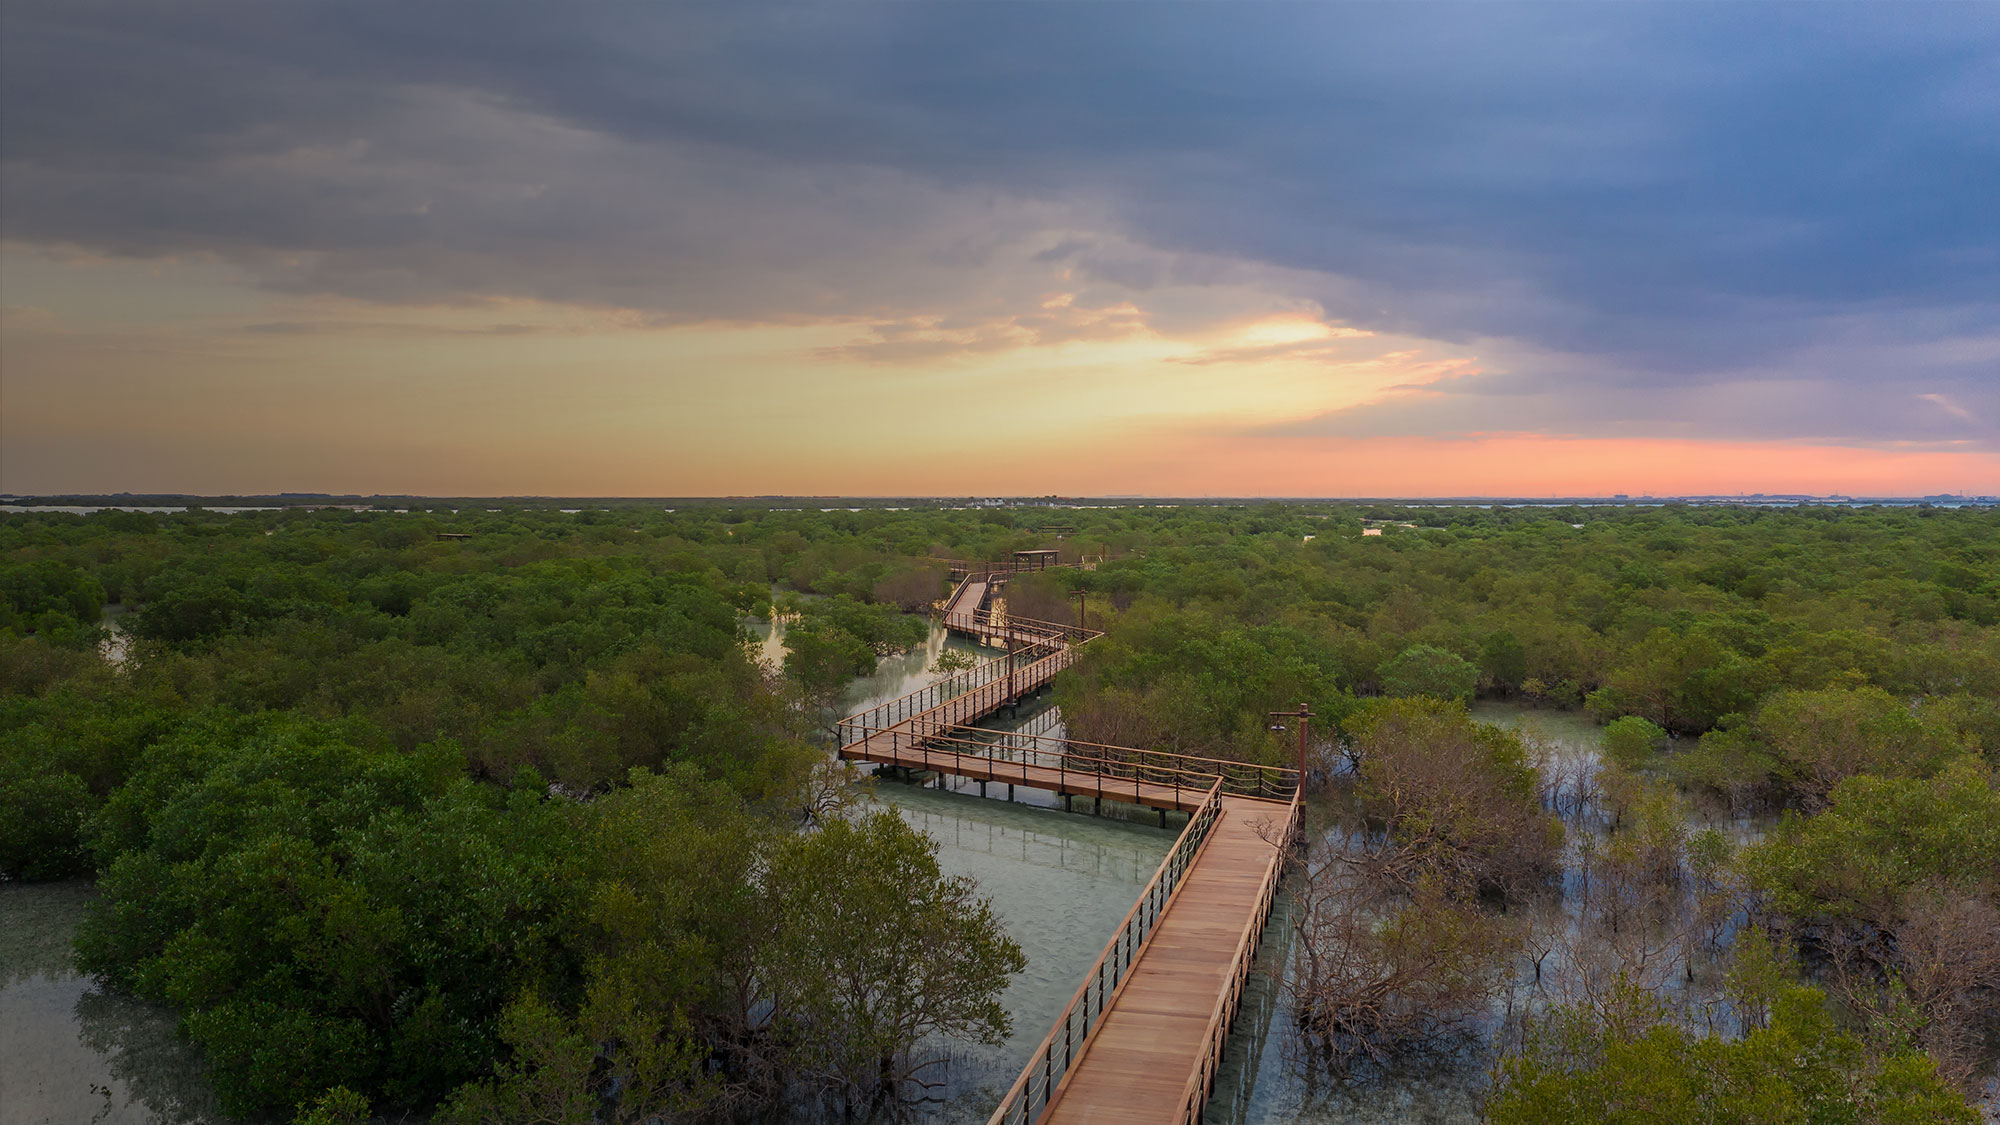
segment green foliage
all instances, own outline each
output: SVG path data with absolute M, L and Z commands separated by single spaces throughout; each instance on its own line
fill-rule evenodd
M 1479 668 L 1455 654 L 1432 645 L 1420 644 L 1408 647 L 1380 667 L 1379 677 L 1386 692 L 1392 696 L 1404 697 L 1423 696 L 1451 700 L 1469 700 L 1479 679 Z
M 1959 752 L 1947 729 L 1923 721 L 1911 708 L 1875 686 L 1856 689 L 1782 690 L 1768 697 L 1757 710 L 1751 730 L 1777 761 L 1779 778 L 1813 802 L 1821 802 L 1841 779 L 1863 773 L 1902 777 L 1922 777 L 1934 773 Z
M 1783 987 L 1771 1001 L 1768 1023 L 1736 1039 L 1697 1035 L 1661 1020 L 1657 1008 L 1638 1020 L 1605 1021 L 1579 1009 L 1559 1009 L 1539 1025 L 1523 1051 L 1504 1062 L 1485 1117 L 1495 1125 L 1630 1125 L 1732 1123 L 1743 1125 L 1844 1125 L 1851 1122 L 1977 1123 L 1978 1115 L 1965 1099 L 1937 1077 L 1934 1064 L 1920 1053 L 1906 1051 L 1872 1059 L 1857 1039 L 1837 1027 L 1819 991 L 1794 985 Z M 1617 1007 L 1628 1012 L 1648 1013 L 1649 1000 L 1629 993 Z
M 944 878 L 935 861 L 935 845 L 888 812 L 853 823 L 835 817 L 807 834 L 786 833 L 749 814 L 724 791 L 685 772 L 675 776 L 634 775 L 632 785 L 598 801 L 583 853 L 590 891 L 578 914 L 586 959 L 581 999 L 573 1015 L 538 994 L 521 995 L 502 1013 L 499 1032 L 510 1054 L 493 1079 L 470 1084 L 454 1095 L 446 1121 L 589 1120 L 594 1112 L 634 1123 L 709 1106 L 731 1081 L 770 1097 L 773 1079 L 850 1098 L 896 1089 L 919 1046 L 937 1036 L 996 1043 L 1008 1030 L 999 992 L 1023 964 L 1020 952 L 967 878 Z
M 1757 1031 L 1769 1026 L 1774 1006 L 1796 982 L 1795 958 L 1792 950 L 1775 939 L 1763 928 L 1751 926 L 1739 933 L 1731 944 L 1731 955 L 1723 989 L 1745 1031 Z
M 1985 754 L 1995 765 L 2000 765 L 2000 698 L 1958 692 L 1950 695 L 1931 697 L 1922 701 L 1917 712 L 1922 721 L 1948 733 L 1962 749 Z
M 338 1086 L 327 1089 L 309 1103 L 302 1105 L 299 1112 L 293 1119 L 293 1125 L 365 1125 L 369 1118 L 369 1103 L 366 1097 L 348 1088 Z
M 1431 883 L 1460 895 L 1492 890 L 1519 892 L 1551 874 L 1564 833 L 1560 822 L 1541 808 L 1537 772 L 1518 733 L 1470 720 L 1463 705 L 1420 696 L 1413 699 L 1369 700 L 1358 707 L 1347 723 L 1361 777 L 1357 793 L 1372 816 L 1379 818 L 1400 850 L 1395 877 L 1411 887 Z
M 93 635 L 107 597 L 103 585 L 84 569 L 53 559 L 18 561 L 0 561 L 0 632 L 40 635 L 61 640 L 86 639 Z
M 1651 763 L 1656 753 L 1666 742 L 1667 732 L 1649 720 L 1636 716 L 1625 716 L 1606 724 L 1601 734 L 1603 754 L 1606 760 L 1626 769 L 1639 769 Z
M 105 856 L 102 903 L 78 937 L 79 963 L 148 999 L 182 1009 L 186 1030 L 211 1058 L 218 1096 L 235 1113 L 294 1106 L 332 1085 L 380 1091 L 403 1105 L 431 1100 L 482 1070 L 493 1053 L 492 1022 L 506 996 L 506 981 L 552 963 L 553 923 L 566 904 L 557 878 L 561 810 L 529 801 L 510 804 L 458 777 L 460 758 L 447 747 L 416 756 L 358 742 L 342 728 L 281 717 L 203 723 L 149 748 L 131 779 L 106 804 L 96 845 Z
M 189 568 L 163 572 L 147 584 L 144 608 L 131 615 L 129 627 L 136 636 L 174 643 L 182 643 L 210 639 L 249 622 L 253 615 L 265 616 L 271 607 L 256 604 L 241 590 L 220 577 Z
M 996 1045 L 1009 1033 L 1010 1021 L 998 998 L 1007 981 L 1026 967 L 1023 955 L 968 877 L 944 877 L 936 862 L 936 844 L 886 810 L 854 823 L 835 819 L 814 832 L 784 839 L 771 861 L 770 888 L 779 915 L 769 976 L 778 1014 L 776 1035 L 799 1072 L 829 1076 L 843 1095 L 893 1086 L 907 1074 L 905 1055 L 932 1034 Z
M 466 1085 L 453 1093 L 436 1116 L 439 1125 L 514 1125 L 523 1121 L 557 1125 L 636 1125 L 700 1111 L 708 1088 L 701 1075 L 702 1051 L 691 1039 L 666 1032 L 662 1018 L 633 1004 L 629 997 L 595 988 L 581 1013 L 572 1018 L 531 992 L 509 1005 L 500 1018 L 499 1033 L 509 1052 L 491 1079 Z
M 1528 660 L 1526 647 L 1511 630 L 1502 629 L 1489 634 L 1481 643 L 1478 662 L 1480 670 L 1488 683 L 1499 690 L 1509 693 L 1519 691 L 1528 677 Z
M 1737 806 L 1775 791 L 1780 762 L 1745 728 L 1732 727 L 1710 731 L 1702 735 L 1693 748 L 1671 756 L 1666 760 L 1667 774 L 1684 787 L 1724 794 Z
M 1909 891 L 1930 883 L 1971 888 L 2000 886 L 2000 787 L 1992 770 L 1968 755 L 1927 780 L 1856 775 L 1834 787 L 1827 810 L 1808 819 L 1789 814 L 1766 838 L 1748 849 L 1743 858 L 1746 872 L 1779 913 L 1802 920 L 1890 920 Z
M 1605 686 L 1591 697 L 1591 707 L 1604 717 L 1619 713 L 1638 714 L 1671 731 L 1700 731 L 1713 726 L 1722 716 L 1742 710 L 1756 698 L 1758 670 L 1731 647 L 1706 630 L 1675 631 L 1664 627 L 1650 630 L 1607 675 Z
M 1307 701 L 1320 717 L 1320 730 L 1330 731 L 1349 707 L 1349 697 L 1337 686 L 1339 657 L 1323 636 L 1281 624 L 1249 628 L 1194 610 L 1153 609 L 1126 614 L 1111 634 L 1084 647 L 1077 664 L 1057 683 L 1056 696 L 1073 737 L 1116 745 L 1142 746 L 1202 756 L 1284 764 L 1295 758 L 1294 743 L 1269 731 L 1267 712 Z
M 43 770 L 25 760 L 31 756 L 12 746 L 0 760 L 0 872 L 28 880 L 51 879 L 87 873 L 90 869 L 83 839 L 85 825 L 100 803 L 75 773 Z
M 121 685 L 102 668 L 85 667 L 65 677 L 39 695 L 19 694 L 0 697 L 0 872 L 13 878 L 44 879 L 87 874 L 92 868 L 86 828 L 108 794 L 122 782 L 143 749 L 179 722 L 179 711 L 171 705 L 118 690 Z M 45 649 L 39 640 L 31 638 L 11 644 L 0 639 L 0 655 Z
M 792 630 L 835 632 L 860 640 L 875 656 L 885 656 L 908 651 L 923 644 L 930 629 L 923 618 L 901 612 L 895 606 L 867 604 L 844 595 L 801 602 L 799 620 Z
M 980 662 L 976 656 L 962 649 L 945 648 L 941 651 L 937 658 L 933 660 L 929 670 L 935 674 L 948 675 L 968 671 L 978 666 Z
M 801 622 L 787 629 L 785 643 L 787 651 L 783 663 L 783 673 L 811 698 L 836 695 L 854 678 L 872 673 L 877 666 L 878 655 L 865 640 L 830 624 Z
M 815 775 L 792 693 L 838 694 L 854 671 L 923 640 L 918 610 L 941 593 L 942 557 L 998 559 L 1032 546 L 1111 556 L 1101 567 L 1024 578 L 1015 592 L 1033 616 L 1068 617 L 1071 589 L 1087 591 L 1093 625 L 1112 628 L 1056 686 L 1073 734 L 1214 756 L 1289 763 L 1291 735 L 1269 732 L 1265 712 L 1310 702 L 1321 735 L 1361 763 L 1372 809 L 1423 857 L 1498 884 L 1541 869 L 1549 838 L 1525 760 L 1446 719 L 1405 718 L 1406 739 L 1353 700 L 1390 692 L 1515 695 L 1701 738 L 1635 764 L 1738 801 L 1791 797 L 1826 814 L 1787 822 L 1745 863 L 1770 901 L 1795 918 L 1837 921 L 1905 909 L 1913 894 L 1988 895 L 1995 813 L 1989 769 L 2000 731 L 2000 525 L 1977 510 L 1449 509 L 1317 504 L 1077 510 L 1062 544 L 1032 530 L 1042 513 L 614 506 L 572 514 L 508 503 L 434 512 L 0 514 L 0 873 L 37 878 L 99 871 L 105 895 L 83 953 L 113 983 L 179 1006 L 231 1103 L 282 1113 L 420 1112 L 455 1084 L 504 1119 L 543 1105 L 672 1117 L 712 1096 L 696 1070 L 741 1088 L 814 1057 L 853 1063 L 881 1048 L 823 1041 L 840 1007 L 776 1007 L 770 968 L 810 947 L 813 904 L 786 906 L 769 880 Z M 822 596 L 801 602 L 790 690 L 774 695 L 746 650 L 741 618 L 768 611 L 774 582 Z M 1873 1073 L 1877 1118 L 1924 1105 L 1922 1060 L 1887 1057 Z M 1624 789 L 1626 861 L 1644 867 L 1662 804 L 1636 783 Z M 129 605 L 130 658 L 111 668 L 95 652 L 104 602 Z M 1394 773 L 1480 794 L 1464 807 L 1393 789 Z M 1684 843 L 1697 880 L 1717 881 L 1726 850 Z M 1393 525 L 1389 535 L 1360 538 L 1362 520 Z
M 835 705 L 852 679 L 874 673 L 880 657 L 915 649 L 927 640 L 929 629 L 927 620 L 902 613 L 893 605 L 868 605 L 845 595 L 791 603 L 796 616 L 785 631 L 786 654 L 781 670 L 809 712 L 824 712 Z

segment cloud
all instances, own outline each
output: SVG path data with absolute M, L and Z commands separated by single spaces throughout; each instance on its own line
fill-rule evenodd
M 906 363 L 932 361 L 1025 348 L 1046 348 L 1074 342 L 1122 339 L 1147 332 L 1145 313 L 1128 301 L 1095 308 L 1076 305 L 1074 294 L 1062 293 L 1045 298 L 1035 312 L 963 323 L 932 315 L 870 324 L 865 336 L 851 343 L 814 349 L 815 357 L 830 361 L 858 360 L 873 363 Z
M 1944 410 L 1953 417 L 1977 426 L 1984 425 L 1978 417 L 1946 395 L 1934 393 L 1926 393 L 1918 396 L 1919 399 L 1932 403 Z
M 628 310 L 650 323 L 840 321 L 866 327 L 838 356 L 906 364 L 1138 330 L 1194 338 L 1240 318 L 1308 308 L 1328 322 L 1455 351 L 1479 373 L 1294 425 L 1329 432 L 1703 432 L 1845 441 L 1995 442 L 1994 308 L 2000 307 L 2000 144 L 2000 8 L 1988 5 L 1119 5 L 797 4 L 747 5 L 213 4 L 16 0 L 0 16 L 0 233 L 16 243 L 130 257 L 209 256 L 241 266 L 271 291 L 390 303 L 474 303 L 500 297 Z M 1213 345 L 1187 362 L 1355 358 L 1336 341 Z M 1058 288 L 1087 310 L 1131 309 L 1094 322 L 1041 308 Z

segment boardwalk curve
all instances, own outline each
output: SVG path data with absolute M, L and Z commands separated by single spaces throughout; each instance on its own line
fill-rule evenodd
M 1297 825 L 1300 808 L 1299 771 L 1032 735 L 1002 734 L 971 725 L 1052 681 L 1095 634 L 1078 626 L 1008 619 L 987 609 L 995 575 L 968 566 L 945 606 L 947 627 L 1007 647 L 1008 654 L 839 723 L 841 758 L 1139 804 L 1189 813 L 1185 828 L 993 1115 L 988 1125 L 1037 1125 L 1044 1122 L 1195 1123 L 1200 1121 Z

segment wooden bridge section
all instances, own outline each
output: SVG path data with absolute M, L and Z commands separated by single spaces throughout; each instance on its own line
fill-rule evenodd
M 992 1117 L 988 1125 L 1036 1125 L 1047 1122 L 1198 1123 L 1208 1098 L 1300 814 L 1298 770 L 979 729 L 970 724 L 1053 679 L 1095 632 L 1048 622 L 997 620 L 985 610 L 988 576 L 969 570 L 947 604 L 947 624 L 978 636 L 1000 636 L 1009 653 L 921 691 L 845 719 L 839 725 L 842 758 L 1139 804 L 1189 813 L 1186 827 Z

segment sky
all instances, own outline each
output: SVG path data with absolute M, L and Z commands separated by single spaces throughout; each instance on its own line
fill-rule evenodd
M 372 493 L 454 495 L 1029 495 L 1332 496 L 2000 493 L 2000 3 L 1206 3 L 1158 2 L 456 3 L 10 0 L 0 7 L 0 492 Z

